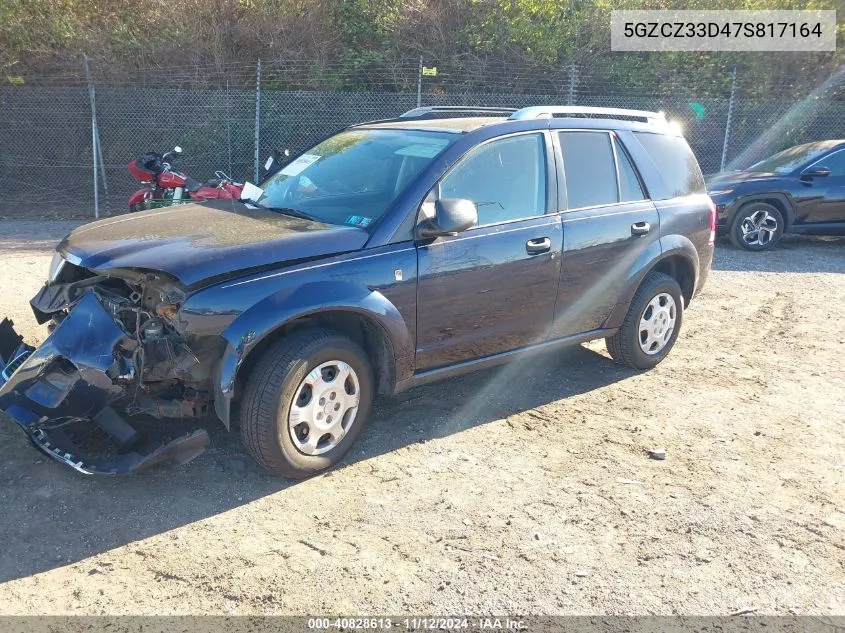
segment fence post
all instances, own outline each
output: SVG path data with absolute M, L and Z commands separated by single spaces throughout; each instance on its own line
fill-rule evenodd
M 230 87 L 229 79 L 227 77 L 226 84 L 226 110 L 227 132 L 228 167 L 227 173 L 230 177 L 234 177 L 232 162 L 232 153 L 231 122 L 231 110 Z
M 91 78 L 88 58 L 86 54 L 83 61 L 88 87 L 91 115 L 92 145 L 93 188 L 94 190 L 94 212 L 95 218 L 99 219 L 99 192 L 98 169 L 98 137 L 95 98 L 95 90 Z
M 578 68 L 575 63 L 571 63 L 569 70 L 569 85 L 568 90 L 567 105 L 575 105 L 577 96 L 578 74 Z
M 732 112 L 735 98 L 736 78 L 736 65 L 734 64 L 732 72 L 732 80 L 726 122 L 724 139 L 720 167 L 720 171 L 724 171 L 725 167 L 731 129 L 732 121 Z
M 261 60 L 258 58 L 256 72 L 256 97 L 255 110 L 254 163 L 254 181 L 256 184 L 259 180 L 259 162 L 260 140 L 260 114 L 261 92 Z
M 102 184 L 103 195 L 105 202 L 105 212 L 106 216 L 111 216 L 110 205 L 110 200 L 105 166 L 103 156 L 101 137 L 100 137 L 98 121 L 95 118 L 96 134 L 97 141 L 96 150 L 96 159 L 99 166 Z M 92 83 L 92 91 L 93 89 L 93 81 Z
M 423 62 L 423 56 L 421 55 L 419 59 L 418 73 L 417 94 L 416 108 L 421 107 L 422 93 L 422 84 Z

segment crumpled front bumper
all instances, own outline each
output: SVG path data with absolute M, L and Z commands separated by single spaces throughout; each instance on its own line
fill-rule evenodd
M 37 350 L 25 345 L 6 319 L 0 327 L 0 408 L 26 432 L 32 442 L 51 457 L 84 474 L 118 475 L 138 472 L 164 462 L 185 463 L 200 454 L 208 444 L 208 433 L 201 429 L 166 443 L 146 453 L 131 450 L 139 434 L 108 405 L 124 396 L 134 370 L 131 360 L 136 343 L 104 308 L 94 292 L 88 291 Z M 68 431 L 75 425 L 91 426 L 88 435 L 95 432 L 119 445 L 116 451 L 101 451 L 87 455 Z

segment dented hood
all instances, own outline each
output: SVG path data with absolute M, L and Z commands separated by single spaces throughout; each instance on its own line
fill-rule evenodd
M 307 259 L 361 249 L 367 240 L 368 233 L 360 228 L 334 225 L 303 219 L 264 209 L 253 209 L 235 201 L 216 201 L 199 204 L 187 204 L 115 217 L 94 222 L 75 229 L 57 246 L 75 265 L 103 272 L 113 269 L 137 268 L 164 272 L 189 285 L 291 261 Z

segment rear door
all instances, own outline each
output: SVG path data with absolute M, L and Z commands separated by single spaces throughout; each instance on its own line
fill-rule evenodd
M 621 142 L 614 132 L 597 130 L 561 130 L 554 133 L 555 148 L 561 167 L 565 210 L 561 215 L 564 242 L 561 275 L 552 336 L 556 338 L 577 334 L 600 328 L 626 294 L 631 285 L 631 277 L 640 268 L 638 261 L 650 259 L 660 252 L 659 235 L 659 216 L 653 203 L 648 199 L 641 180 Z
M 423 204 L 422 215 L 430 213 L 435 197 L 471 199 L 478 207 L 479 225 L 456 235 L 418 242 L 418 303 L 416 369 L 422 371 L 501 353 L 545 340 L 551 324 L 560 271 L 562 236 L 558 216 L 547 213 L 556 195 L 551 146 L 546 133 L 534 132 L 496 138 L 473 149 L 444 176 Z

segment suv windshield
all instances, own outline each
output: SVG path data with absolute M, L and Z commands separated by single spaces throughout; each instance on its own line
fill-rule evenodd
M 821 155 L 832 147 L 832 143 L 813 143 L 796 146 L 782 151 L 749 167 L 749 171 L 770 172 L 781 174 L 788 174 L 804 164 Z
M 340 133 L 322 142 L 294 160 L 262 184 L 264 192 L 258 201 L 259 205 L 306 216 L 327 223 L 366 227 L 380 218 L 399 195 L 436 157 L 460 136 L 451 133 L 389 129 L 355 129 Z

